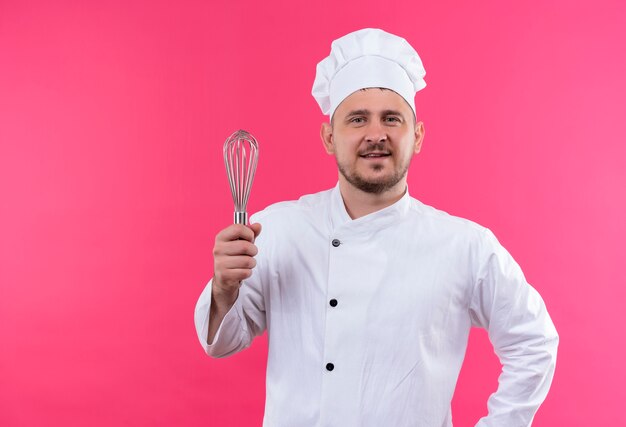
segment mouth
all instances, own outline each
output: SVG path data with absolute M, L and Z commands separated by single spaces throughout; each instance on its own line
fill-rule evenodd
M 391 155 L 389 152 L 376 151 L 374 152 L 369 152 L 358 155 L 362 158 L 369 159 L 378 159 L 388 157 Z

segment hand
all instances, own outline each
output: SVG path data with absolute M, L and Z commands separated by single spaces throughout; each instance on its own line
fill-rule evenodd
M 213 251 L 214 261 L 213 296 L 216 301 L 232 305 L 237 296 L 241 281 L 250 277 L 256 264 L 254 257 L 259 251 L 254 244 L 255 238 L 261 233 L 261 224 L 256 223 L 250 225 L 234 224 L 224 229 L 217 234 Z

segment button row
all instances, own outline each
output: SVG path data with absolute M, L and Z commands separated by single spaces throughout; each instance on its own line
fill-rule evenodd
M 339 239 L 333 239 L 331 243 L 333 247 L 339 247 L 341 243 Z M 336 307 L 338 303 L 339 302 L 335 299 L 330 299 L 329 303 L 331 307 Z M 326 366 L 326 370 L 329 371 L 333 371 L 334 369 L 334 364 L 332 363 L 327 363 Z

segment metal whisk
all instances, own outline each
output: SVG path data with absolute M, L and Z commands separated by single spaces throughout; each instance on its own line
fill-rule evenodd
M 223 150 L 226 169 L 234 204 L 234 224 L 247 224 L 248 221 L 246 209 L 257 165 L 258 157 L 258 143 L 252 135 L 242 129 L 235 132 L 225 141 Z

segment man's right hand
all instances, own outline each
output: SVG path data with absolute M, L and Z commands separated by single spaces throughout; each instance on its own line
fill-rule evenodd
M 227 227 L 217 234 L 213 251 L 214 261 L 214 275 L 212 285 L 212 301 L 209 320 L 209 327 L 208 342 L 211 343 L 218 328 L 225 315 L 237 299 L 238 291 L 242 281 L 250 277 L 256 264 L 254 257 L 259 251 L 254 244 L 255 238 L 261 233 L 261 224 L 256 223 L 250 225 L 234 224 Z
M 256 265 L 254 257 L 258 252 L 258 248 L 254 245 L 254 241 L 261 231 L 261 226 L 258 222 L 248 226 L 240 224 L 233 224 L 219 232 L 216 237 L 213 251 L 214 259 L 214 279 L 213 284 L 214 288 L 225 294 L 236 294 L 241 284 L 241 281 L 250 277 L 253 269 Z

